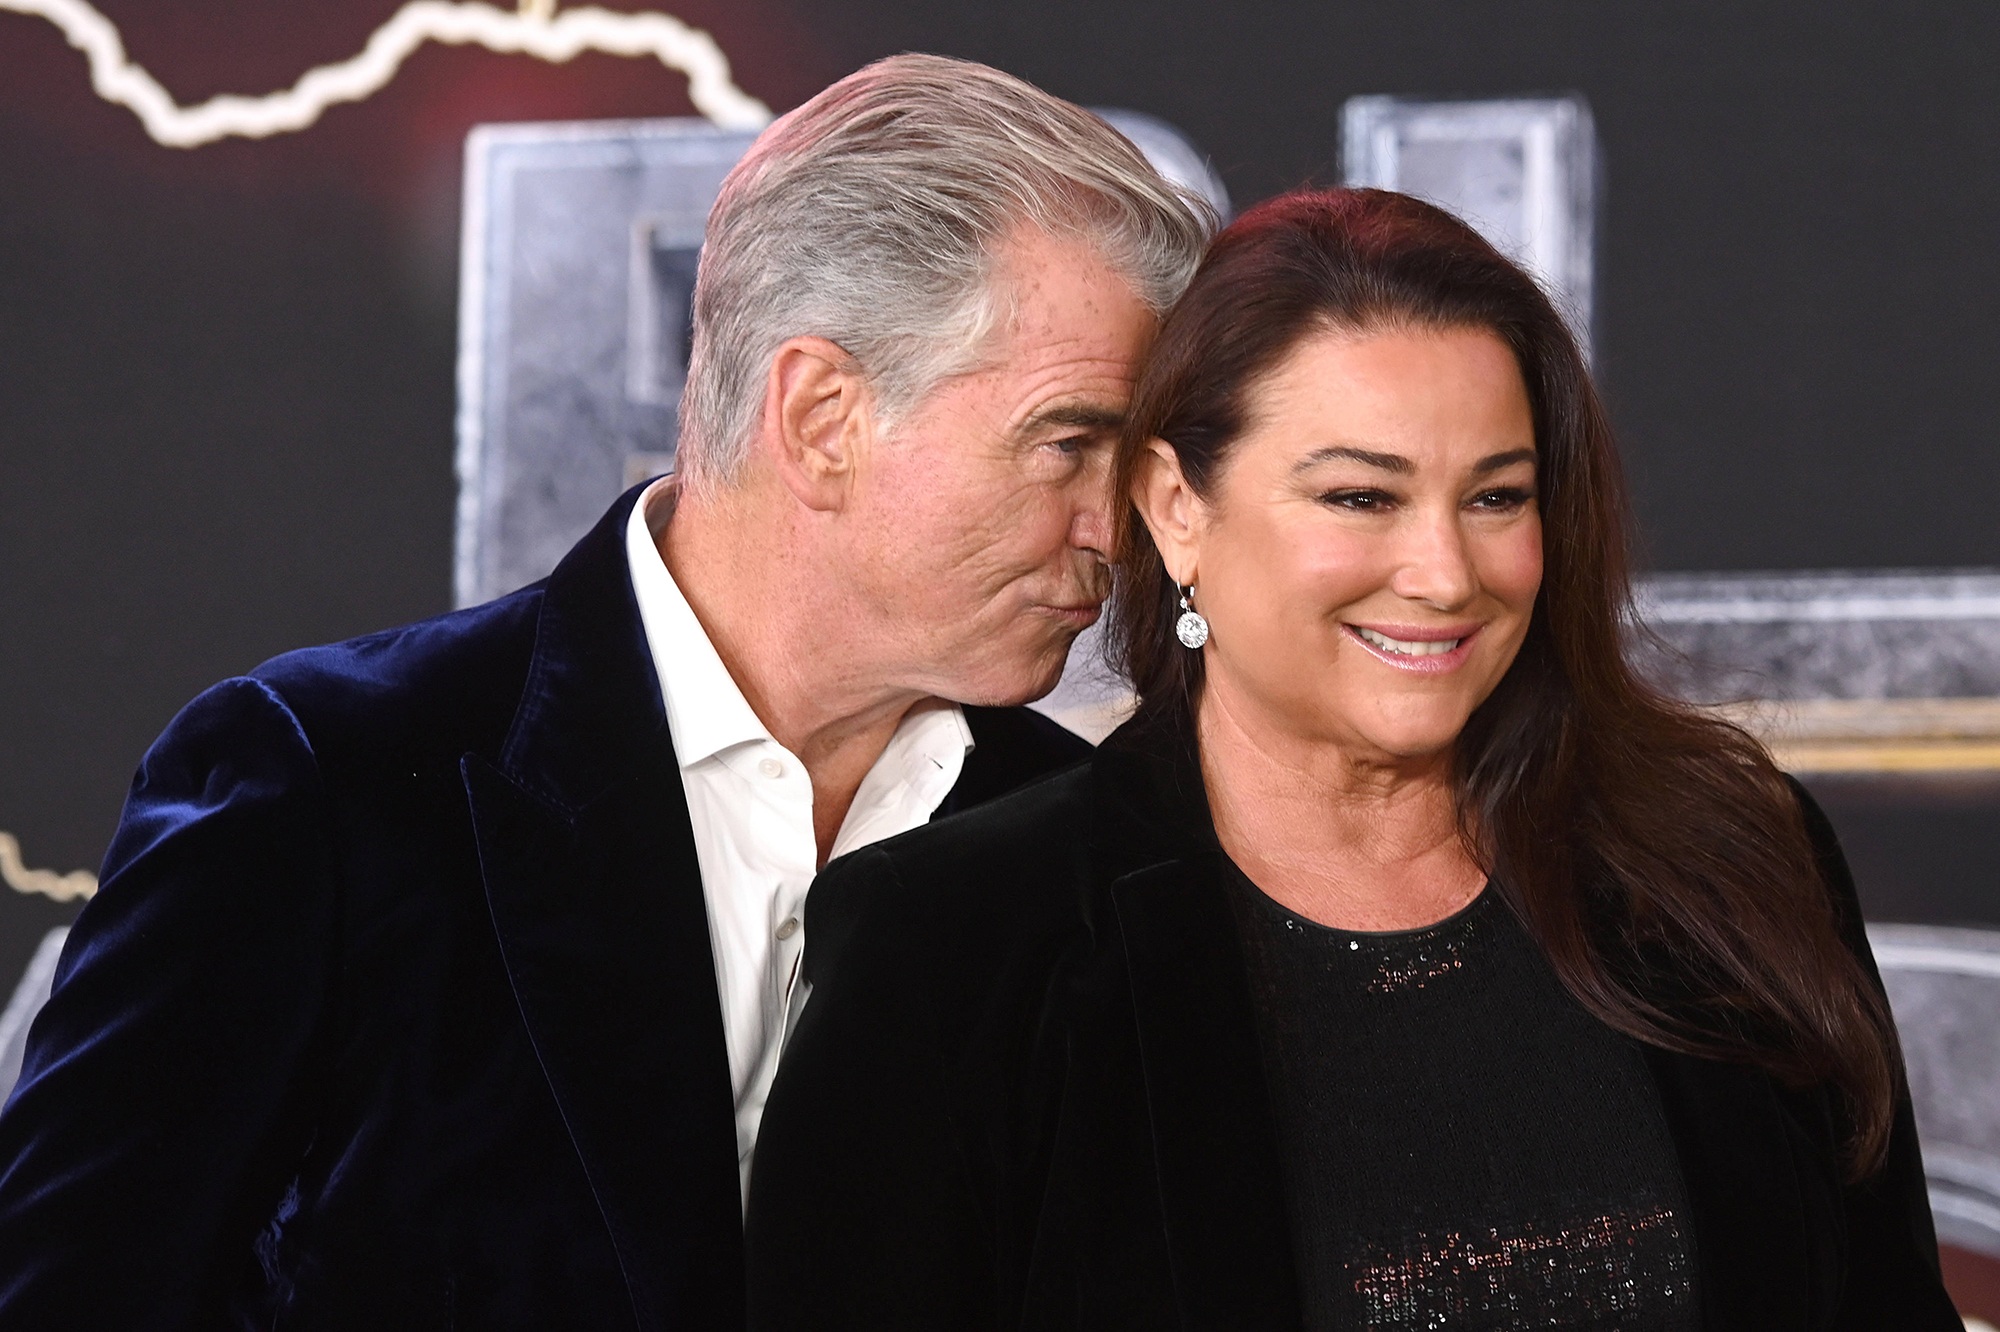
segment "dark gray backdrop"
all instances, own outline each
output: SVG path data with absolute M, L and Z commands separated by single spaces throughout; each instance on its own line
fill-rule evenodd
M 745 86 L 781 110 L 868 58 L 906 48 L 987 59 L 1079 101 L 1163 115 L 1209 150 L 1240 205 L 1302 181 L 1337 182 L 1338 109 L 1352 93 L 1483 95 L 1576 90 L 1592 100 L 1608 166 L 1600 249 L 1599 362 L 1633 472 L 1647 562 L 1662 569 L 1998 565 L 1995 365 L 2000 362 L 2000 8 L 1971 1 L 1901 5 L 1474 3 L 1469 0 L 1346 0 L 1346 4 L 1075 3 L 706 0 L 661 5 L 716 32 Z M 96 863 L 136 758 L 180 703 L 206 684 L 279 651 L 445 610 L 450 601 L 453 305 L 458 142 L 478 121 L 690 113 L 677 80 L 657 68 L 592 56 L 560 69 L 474 51 L 424 51 L 386 92 L 287 139 L 169 151 L 90 94 L 82 61 L 44 21 L 0 13 L 0 827 L 21 835 L 30 862 L 65 870 Z M 345 58 L 396 8 L 395 0 L 101 0 L 135 54 L 183 99 L 287 85 L 310 64 Z M 1993 783 L 1951 782 L 1929 803 L 1848 780 L 1826 783 L 1881 913 L 1993 917 L 2000 881 L 1981 842 L 1996 824 Z M 32 938 L 0 929 L 0 977 L 15 975 Z M 1943 882 L 1959 905 L 1898 906 Z

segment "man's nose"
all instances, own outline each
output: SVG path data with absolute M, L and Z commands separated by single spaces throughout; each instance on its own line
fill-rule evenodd
M 1069 538 L 1072 547 L 1091 552 L 1099 561 L 1107 563 L 1112 559 L 1115 539 L 1112 474 L 1110 450 L 1104 449 L 1092 458 L 1075 488 Z
M 1398 552 L 1398 566 L 1390 585 L 1393 592 L 1406 599 L 1423 602 L 1445 611 L 1457 610 L 1471 601 L 1479 588 L 1478 579 L 1455 507 L 1446 510 L 1416 512 L 1399 535 L 1402 547 Z

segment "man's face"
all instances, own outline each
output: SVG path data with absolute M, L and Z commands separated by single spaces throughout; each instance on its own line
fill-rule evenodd
M 848 572 L 868 612 L 897 643 L 897 684 L 966 703 L 1005 706 L 1040 697 L 1058 680 L 1072 640 L 1096 619 L 1109 588 L 1110 472 L 1114 441 L 1157 321 L 1127 283 L 1086 245 L 1028 232 L 1002 250 L 996 280 L 1012 298 L 1013 319 L 994 333 L 985 369 L 945 381 L 885 434 L 856 490 Z

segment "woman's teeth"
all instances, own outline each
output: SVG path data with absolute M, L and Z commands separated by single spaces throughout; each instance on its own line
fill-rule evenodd
M 1357 627 L 1355 631 L 1363 639 L 1385 651 L 1403 655 L 1419 656 L 1443 654 L 1453 650 L 1464 640 L 1455 638 L 1451 639 L 1423 641 L 1406 641 L 1392 638 L 1371 629 Z

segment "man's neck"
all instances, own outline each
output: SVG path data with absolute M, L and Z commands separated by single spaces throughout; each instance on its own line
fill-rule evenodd
M 755 495 L 682 493 L 656 544 L 673 578 L 747 702 L 775 739 L 801 761 L 812 780 L 814 824 L 820 863 L 826 862 L 854 796 L 910 709 L 926 696 L 884 684 L 889 668 L 878 644 L 846 609 L 825 561 L 784 518 L 785 506 L 757 504 Z

